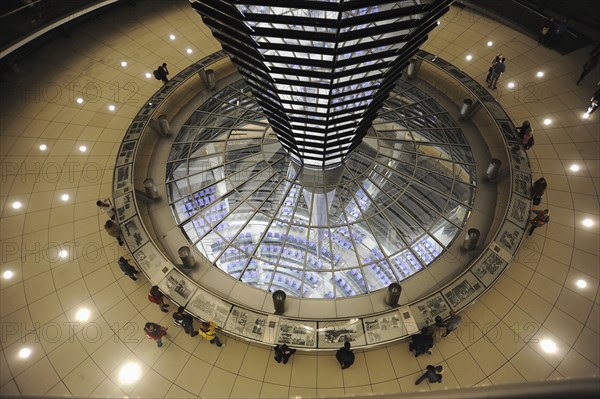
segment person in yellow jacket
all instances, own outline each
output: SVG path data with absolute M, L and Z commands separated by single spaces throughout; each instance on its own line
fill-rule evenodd
M 203 338 L 207 339 L 211 344 L 215 344 L 219 347 L 224 346 L 216 335 L 216 326 L 214 322 L 210 321 L 211 322 L 202 322 L 199 332 Z

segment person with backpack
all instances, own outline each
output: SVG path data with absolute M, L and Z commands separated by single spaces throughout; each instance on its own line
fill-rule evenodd
M 164 84 L 168 83 L 169 79 L 166 77 L 170 74 L 169 73 L 166 62 L 165 64 L 164 62 L 161 66 L 157 66 L 159 67 L 154 71 L 153 72 L 154 77 L 158 80 L 162 80 Z
M 153 303 L 158 304 L 162 312 L 168 312 L 169 310 L 167 309 L 170 305 L 164 303 L 164 294 L 160 291 L 158 286 L 152 286 L 148 293 L 148 300 Z
M 168 332 L 166 332 L 168 328 L 160 326 L 159 324 L 150 322 L 145 323 L 144 331 L 147 338 L 155 340 L 159 349 L 163 345 L 162 341 L 162 337 L 166 336 Z
M 549 211 L 548 209 L 542 210 L 544 211 L 530 209 L 530 213 L 536 214 L 535 215 L 535 217 L 528 222 L 532 225 L 529 231 L 529 236 L 531 236 L 536 228 L 544 225 L 548 223 L 549 223 L 550 218 L 549 217 Z
M 193 323 L 194 320 L 192 316 L 185 312 L 185 308 L 182 306 L 180 306 L 177 311 L 173 314 L 174 324 L 183 328 L 185 333 L 193 337 L 199 334 L 199 332 L 194 330 Z

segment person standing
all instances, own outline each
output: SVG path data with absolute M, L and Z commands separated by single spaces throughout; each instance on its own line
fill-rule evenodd
M 599 54 L 595 53 L 593 53 L 588 60 L 584 63 L 582 72 L 576 84 L 577 85 L 584 79 L 586 75 L 594 69 L 598 64 L 598 62 Z
M 529 231 L 529 236 L 531 236 L 536 228 L 544 225 L 548 223 L 549 223 L 550 218 L 549 217 L 549 211 L 548 209 L 542 210 L 544 211 L 530 209 L 531 213 L 535 214 L 535 217 L 529 221 L 531 225 L 531 227 Z
M 540 34 L 538 38 L 538 43 L 543 44 L 541 45 L 547 46 L 553 35 L 556 27 L 556 23 L 555 22 L 554 17 L 550 17 L 550 18 L 546 20 L 540 31 Z
M 415 385 L 419 385 L 423 380 L 427 378 L 430 383 L 442 383 L 442 378 L 443 368 L 441 365 L 435 366 L 431 365 L 427 365 L 426 370 L 423 375 L 419 377 L 415 383 Z
M 563 18 L 562 20 L 555 25 L 553 32 L 552 32 L 548 42 L 548 47 L 552 49 L 553 48 L 560 43 L 563 37 L 567 32 L 569 27 L 567 18 Z
M 123 245 L 122 232 L 119 225 L 115 222 L 111 220 L 107 220 L 104 225 L 104 228 L 107 234 L 112 237 L 116 238 L 117 242 L 121 247 Z
M 185 308 L 181 305 L 173 315 L 174 323 L 184 329 L 184 332 L 192 337 L 194 337 L 200 333 L 195 331 L 193 327 L 193 322 L 194 320 L 192 316 L 185 312 Z
M 105 199 L 104 201 L 100 200 L 97 201 L 96 204 L 100 210 L 106 214 L 112 221 L 116 221 L 116 216 L 114 208 L 112 204 L 109 199 Z
M 498 63 L 494 66 L 490 80 L 488 84 L 488 87 L 495 89 L 497 88 L 497 83 L 501 74 L 505 72 L 506 68 L 505 64 L 506 58 L 502 57 Z
M 454 331 L 458 328 L 462 321 L 462 317 L 458 315 L 453 311 L 451 309 L 450 313 L 450 317 L 446 321 L 442 321 L 441 317 L 439 316 L 436 317 L 436 326 L 443 327 L 447 330 L 440 336 L 445 337 L 451 332 Z
M 530 140 L 533 136 L 532 129 L 527 129 L 529 130 L 526 130 L 522 137 L 522 143 L 526 148 L 528 145 Z M 529 148 L 531 147 L 530 145 Z M 527 147 L 526 149 L 528 149 Z
M 148 293 L 148 300 L 153 303 L 158 304 L 161 311 L 163 312 L 167 312 L 170 310 L 166 309 L 170 306 L 169 305 L 164 303 L 164 294 L 160 291 L 158 286 L 152 286 Z
M 591 98 L 590 101 L 590 107 L 588 107 L 587 114 L 590 115 L 595 112 L 595 110 L 599 107 L 600 103 L 600 87 L 599 87 L 595 92 Z M 598 84 L 600 86 L 600 81 Z
M 169 73 L 166 62 L 165 64 L 164 62 L 161 66 L 157 66 L 159 67 L 153 72 L 154 76 L 157 80 L 162 80 L 164 84 L 168 83 L 169 79 L 166 77 L 170 74 Z
M 144 330 L 147 338 L 155 340 L 159 349 L 163 345 L 162 341 L 162 337 L 166 336 L 167 332 L 165 331 L 169 328 L 163 327 L 158 324 L 150 322 L 147 322 L 145 325 Z
M 531 125 L 529 121 L 527 120 L 525 120 L 520 127 L 517 127 L 516 130 L 520 138 L 522 138 L 528 131 L 532 131 Z
M 290 357 L 296 352 L 296 349 L 292 348 L 290 348 L 285 344 L 281 345 L 276 345 L 274 349 L 275 353 L 275 357 L 274 358 L 277 363 L 280 363 L 282 360 L 284 365 L 288 363 Z
M 502 54 L 497 54 L 492 61 L 488 71 L 488 74 L 486 78 L 486 83 L 489 83 L 495 66 L 501 59 L 502 58 Z
M 542 177 L 537 180 L 534 183 L 532 187 L 532 198 L 534 198 L 538 196 L 540 197 L 544 194 L 547 187 L 547 183 L 544 177 Z
M 210 321 L 211 322 L 202 322 L 199 332 L 203 338 L 207 339 L 211 344 L 216 344 L 217 347 L 221 347 L 224 346 L 216 335 L 216 326 L 214 322 Z
M 346 369 L 350 367 L 354 363 L 355 359 L 355 355 L 351 349 L 351 345 L 349 341 L 345 341 L 343 347 L 339 349 L 336 353 L 336 358 L 340 365 L 342 369 Z
M 118 261 L 118 264 L 122 272 L 133 280 L 137 282 L 137 278 L 134 275 L 139 273 L 139 271 L 135 269 L 135 267 L 130 264 L 128 260 L 121 256 Z

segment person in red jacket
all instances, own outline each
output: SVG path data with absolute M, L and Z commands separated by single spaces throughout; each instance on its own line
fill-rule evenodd
M 168 312 L 169 310 L 167 309 L 170 305 L 164 303 L 164 294 L 160 291 L 158 286 L 152 286 L 148 293 L 148 300 L 153 303 L 158 304 L 162 312 Z
M 156 341 L 158 347 L 162 347 L 163 343 L 162 342 L 162 337 L 166 336 L 167 332 L 165 331 L 169 328 L 163 327 L 158 324 L 150 322 L 146 322 L 144 329 L 147 338 L 152 339 Z

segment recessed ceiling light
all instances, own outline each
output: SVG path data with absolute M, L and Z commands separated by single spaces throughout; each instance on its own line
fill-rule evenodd
M 84 101 L 85 100 L 81 97 L 78 97 L 76 100 L 76 101 L 78 104 L 82 104 Z
M 175 40 L 176 38 L 177 37 L 173 34 L 170 34 L 169 37 L 170 40 Z
M 539 70 L 536 74 L 536 76 L 540 78 L 544 76 L 544 72 L 540 71 Z
M 545 118 L 543 122 L 544 124 L 545 125 L 549 125 L 553 122 L 552 121 L 550 118 L 546 118 L 546 120 Z
M 3 278 L 7 280 L 12 278 L 14 274 L 13 273 L 11 270 L 7 270 L 2 274 Z
M 488 48 L 489 47 L 493 46 L 493 42 L 492 41 L 488 41 L 487 44 Z
M 513 89 L 515 87 L 515 83 L 513 82 L 509 82 L 507 85 L 507 86 L 509 89 Z
M 438 26 L 442 23 L 438 20 L 436 23 Z
M 473 58 L 472 55 L 467 55 L 466 58 L 467 61 L 473 60 L 471 59 Z
M 68 194 L 64 194 L 61 196 L 61 200 L 64 201 L 68 201 L 70 197 Z
M 548 353 L 555 353 L 558 349 L 554 341 L 553 341 L 549 339 L 544 339 L 540 341 L 540 344 L 543 350 Z
M 592 227 L 594 224 L 593 220 L 592 220 L 588 218 L 587 218 L 583 220 L 582 223 L 585 227 Z
M 87 321 L 89 318 L 91 313 L 87 308 L 83 308 L 78 310 L 75 316 L 76 320 L 81 321 Z
M 48 147 L 44 144 L 41 144 L 39 147 L 39 148 L 41 151 L 45 151 L 47 148 Z
M 191 48 L 187 48 L 186 51 L 188 54 L 192 54 L 193 50 Z
M 574 172 L 575 172 L 579 171 L 580 167 L 579 165 L 575 164 L 574 164 L 570 166 L 570 170 Z
M 128 384 L 132 383 L 136 381 L 140 378 L 141 374 L 141 367 L 136 363 L 131 362 L 126 364 L 120 369 L 119 374 L 119 381 L 123 384 Z
M 60 258 L 66 258 L 68 255 L 68 251 L 64 250 L 61 250 L 58 254 Z
M 84 145 L 83 145 L 79 147 L 79 151 L 81 152 L 85 152 L 87 151 L 87 147 Z
M 18 356 L 23 359 L 25 359 L 29 357 L 31 353 L 31 349 L 30 349 L 26 347 L 24 348 L 23 348 L 19 351 Z
M 576 281 L 576 286 L 581 289 L 585 288 L 587 286 L 587 282 L 584 280 L 580 279 Z
M 582 116 L 583 119 L 589 119 L 590 115 L 587 111 L 586 114 L 585 112 Z
M 125 67 L 129 64 L 125 61 L 123 61 L 120 63 L 122 67 Z
M 148 79 L 150 79 L 152 76 L 152 74 L 148 72 L 146 72 L 144 76 Z
M 108 106 L 109 111 L 113 111 L 117 108 L 115 106 L 111 104 L 111 105 Z
M 22 203 L 18 202 L 20 201 L 16 201 L 12 203 L 12 207 L 15 209 L 20 209 L 22 207 Z

